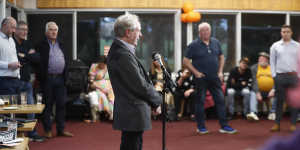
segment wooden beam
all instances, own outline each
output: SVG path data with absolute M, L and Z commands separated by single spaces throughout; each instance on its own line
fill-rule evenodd
M 145 8 L 156 9 L 154 8 L 166 9 L 170 8 L 177 9 L 181 8 L 185 0 L 37 0 L 37 7 L 40 8 Z M 212 5 L 212 0 L 190 0 L 194 5 L 196 9 L 209 9 L 232 10 L 262 10 L 283 11 L 300 11 L 300 0 L 214 0 Z

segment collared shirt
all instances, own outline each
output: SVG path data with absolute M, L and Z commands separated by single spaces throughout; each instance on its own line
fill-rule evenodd
M 48 41 L 50 47 L 49 58 L 48 73 L 53 74 L 62 74 L 65 67 L 65 62 L 64 55 L 60 47 L 59 46 L 58 42 L 55 42 L 55 44 L 51 44 L 53 43 L 49 40 Z
M 223 55 L 219 41 L 217 39 L 213 38 L 210 39 L 209 45 L 205 44 L 200 38 L 195 39 L 192 43 L 188 45 L 187 51 L 185 57 L 186 57 L 192 60 L 192 64 L 198 71 L 203 73 L 205 74 L 207 78 L 217 78 L 218 76 L 219 62 L 219 55 Z
M 282 40 L 276 42 L 271 46 L 270 51 L 270 61 L 272 76 L 275 77 L 277 73 L 284 73 L 291 72 L 295 72 L 297 71 L 298 59 L 298 55 L 300 47 L 298 42 L 292 40 L 289 42 L 285 42 Z
M 135 46 L 124 41 L 118 38 L 116 38 L 120 41 L 128 48 L 131 53 L 135 54 Z
M 8 69 L 8 64 L 12 63 L 13 62 L 18 62 L 18 60 L 17 56 L 15 43 L 12 37 L 9 37 L 2 32 L 0 30 L 0 76 L 18 77 L 19 77 L 20 72 L 19 69 L 15 69 L 15 70 Z

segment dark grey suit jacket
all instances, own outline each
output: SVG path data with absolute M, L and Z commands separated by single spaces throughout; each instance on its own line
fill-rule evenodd
M 111 46 L 108 56 L 107 65 L 109 74 L 115 97 L 114 106 L 114 115 L 113 128 L 118 130 L 127 131 L 142 131 L 151 129 L 151 107 L 154 108 L 158 107 L 162 102 L 162 97 L 154 88 L 151 81 L 142 65 L 133 53 L 131 53 L 127 47 L 119 40 L 115 39 Z

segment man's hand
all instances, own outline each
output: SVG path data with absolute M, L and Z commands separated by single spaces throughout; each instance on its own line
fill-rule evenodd
M 13 62 L 9 64 L 8 63 L 8 68 L 14 70 L 15 70 L 21 67 L 22 65 L 18 62 Z
M 203 72 L 198 72 L 198 71 L 194 74 L 196 78 L 200 78 L 205 77 L 205 74 L 201 73 Z
M 219 71 L 218 76 L 221 82 L 222 81 L 223 82 L 224 81 L 224 77 L 222 72 L 220 72 Z
M 34 49 L 30 49 L 28 53 L 31 54 L 35 53 L 35 50 Z
M 184 92 L 184 97 L 189 97 L 191 94 L 192 93 L 194 92 L 194 89 L 188 89 L 188 90 Z
M 271 98 L 275 96 L 275 89 L 272 89 L 268 94 L 268 98 Z
M 246 86 L 247 82 L 245 81 L 243 81 L 240 83 L 244 86 Z
M 18 56 L 22 58 L 26 57 L 25 56 L 25 54 L 23 53 L 18 53 Z
M 257 100 L 261 102 L 262 101 L 262 97 L 260 92 L 257 92 L 256 95 Z
M 161 114 L 161 106 L 157 107 L 154 111 L 154 115 L 157 115 Z

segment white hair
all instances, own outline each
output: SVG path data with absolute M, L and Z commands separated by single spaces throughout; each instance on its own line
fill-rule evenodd
M 55 25 L 57 28 L 58 31 L 58 27 L 56 23 L 52 21 L 49 22 L 47 22 L 45 27 L 45 31 L 46 33 L 49 29 L 50 24 L 51 25 Z
M 205 22 L 204 22 L 198 25 L 198 31 L 201 31 L 202 28 L 207 27 L 208 27 L 211 32 L 211 27 L 209 23 Z
M 140 27 L 140 24 L 138 16 L 133 14 L 127 13 L 126 14 L 119 16 L 116 21 L 114 25 L 114 32 L 116 37 L 124 37 L 127 29 L 132 30 L 137 28 Z

